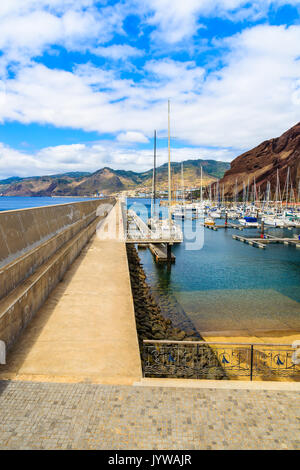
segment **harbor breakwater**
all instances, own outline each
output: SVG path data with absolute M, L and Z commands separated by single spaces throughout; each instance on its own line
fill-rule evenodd
M 174 327 L 171 319 L 163 316 L 160 308 L 157 304 L 152 295 L 149 287 L 146 281 L 146 276 L 140 262 L 140 259 L 134 245 L 129 244 L 127 247 L 127 253 L 130 273 L 130 277 L 134 303 L 137 329 L 140 345 L 141 347 L 143 339 L 151 339 L 162 340 L 166 339 L 179 341 L 184 340 L 196 340 L 203 339 L 194 331 L 185 331 L 179 328 Z
M 180 365 L 170 373 L 166 364 L 165 357 L 175 353 L 176 346 L 172 344 L 172 341 L 185 341 L 194 342 L 203 340 L 199 333 L 194 330 L 184 330 L 174 326 L 171 318 L 166 318 L 152 295 L 146 280 L 146 276 L 142 267 L 139 256 L 135 247 L 131 244 L 127 246 L 127 253 L 136 320 L 136 324 L 141 356 L 142 366 L 145 372 L 147 357 L 143 340 L 169 340 L 170 344 L 164 346 L 163 352 L 159 352 L 159 348 L 155 350 L 155 355 L 158 360 L 158 364 L 155 376 L 165 377 L 190 378 L 197 378 L 195 371 L 195 366 L 198 367 L 200 358 L 196 356 L 195 351 L 187 347 L 183 347 L 180 353 L 184 363 L 192 366 L 184 367 Z M 204 355 L 201 358 L 201 367 L 204 372 L 205 378 L 216 379 L 225 379 L 226 375 L 218 361 L 212 349 L 207 344 Z M 210 362 L 215 364 L 213 371 L 209 366 Z
M 104 199 L 44 207 L 3 212 L 0 215 L 0 340 L 4 341 L 7 349 L 12 346 L 22 331 L 39 309 L 82 249 L 94 234 L 98 225 L 106 216 L 115 203 L 115 199 Z

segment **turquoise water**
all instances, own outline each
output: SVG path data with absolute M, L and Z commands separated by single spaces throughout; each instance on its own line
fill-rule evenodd
M 179 326 L 184 316 L 201 333 L 229 333 L 233 335 L 245 334 L 250 335 L 263 332 L 300 330 L 300 250 L 282 245 L 268 245 L 265 251 L 231 239 L 234 233 L 241 235 L 241 232 L 231 229 L 215 231 L 204 229 L 204 243 L 202 249 L 192 251 L 187 249 L 186 243 L 174 246 L 172 250 L 176 257 L 176 263 L 169 269 L 164 265 L 156 265 L 149 250 L 140 250 L 139 254 L 152 290 L 166 315 L 178 321 Z M 296 230 L 269 229 L 269 233 L 291 237 L 300 231 Z M 185 232 L 188 226 L 201 230 L 199 221 L 185 220 L 182 225 Z M 257 229 L 245 229 L 242 236 L 258 236 Z M 149 206 L 149 200 L 145 203 Z
M 64 197 L 53 198 L 51 197 L 17 197 L 19 196 L 12 197 L 0 196 L 0 211 L 13 210 L 27 208 L 37 207 L 75 202 L 85 201 L 89 199 L 93 199 L 94 198 Z

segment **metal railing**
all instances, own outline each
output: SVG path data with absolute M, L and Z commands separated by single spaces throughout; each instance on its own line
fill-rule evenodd
M 291 345 L 281 344 L 261 344 L 209 342 L 198 341 L 143 340 L 143 372 L 145 377 L 161 377 L 211 379 L 235 379 L 242 378 L 266 380 L 300 380 L 300 366 L 296 357 L 296 351 Z
M 183 235 L 181 230 L 179 226 L 173 223 L 170 225 L 163 225 L 161 221 L 158 221 L 155 226 L 150 229 L 144 221 L 132 210 L 128 210 L 127 218 L 126 241 L 131 242 L 165 243 L 166 242 L 179 243 L 183 241 Z

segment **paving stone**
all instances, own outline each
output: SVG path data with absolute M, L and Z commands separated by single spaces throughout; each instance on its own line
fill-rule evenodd
M 142 449 L 187 449 L 300 449 L 300 406 L 299 393 L 290 391 L 235 390 L 195 389 L 119 386 L 84 384 L 47 383 L 12 381 L 0 381 L 0 420 L 1 426 L 0 449 L 107 449 L 111 450 Z

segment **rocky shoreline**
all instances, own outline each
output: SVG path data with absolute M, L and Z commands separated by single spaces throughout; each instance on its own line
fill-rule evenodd
M 173 345 L 165 345 L 164 351 L 159 351 L 152 345 L 154 355 L 158 361 L 155 376 L 182 377 L 197 378 L 194 368 L 196 367 L 205 371 L 205 377 L 210 378 L 221 379 L 225 378 L 225 374 L 212 350 L 207 345 L 203 355 L 203 347 L 201 358 L 196 352 L 196 346 L 192 344 L 195 341 L 202 341 L 203 339 L 196 330 L 185 330 L 175 327 L 171 319 L 164 317 L 159 306 L 154 299 L 146 281 L 146 277 L 137 252 L 136 248 L 132 245 L 127 244 L 127 252 L 136 321 L 136 325 L 142 364 L 145 371 L 145 358 L 143 340 L 156 340 L 187 341 L 191 342 L 192 348 L 188 345 L 178 351 Z M 165 363 L 166 354 L 171 361 L 174 355 L 180 359 L 180 363 L 185 365 L 179 367 L 170 374 L 170 368 Z M 189 363 L 193 367 L 188 367 Z
M 127 253 L 134 304 L 138 337 L 141 344 L 144 339 L 168 340 L 183 341 L 181 340 L 190 341 L 203 340 L 197 332 L 191 330 L 187 331 L 174 327 L 171 319 L 167 318 L 163 316 L 160 308 L 155 301 L 152 295 L 149 287 L 146 281 L 146 276 L 142 267 L 137 251 L 133 245 L 127 245 Z

